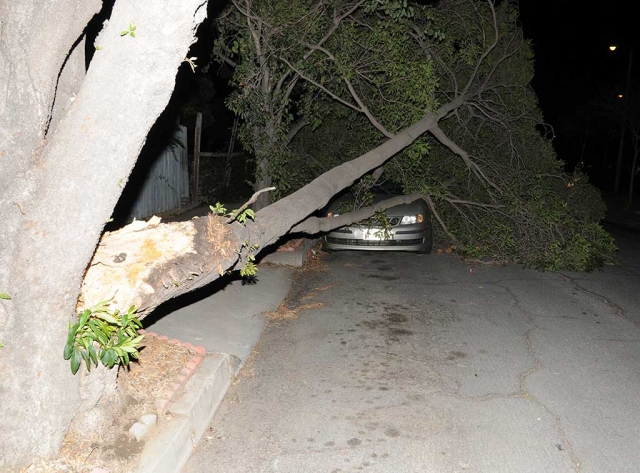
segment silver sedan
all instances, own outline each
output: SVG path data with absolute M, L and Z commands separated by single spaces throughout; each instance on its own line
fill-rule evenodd
M 387 209 L 385 213 L 390 226 L 389 231 L 385 232 L 383 227 L 362 222 L 333 230 L 323 237 L 323 246 L 327 250 L 407 251 L 425 253 L 430 253 L 432 246 L 432 230 L 430 212 L 427 204 L 422 198 L 407 204 L 403 204 Z M 336 216 L 340 205 L 343 201 L 339 201 L 330 206 L 327 216 Z M 375 200 L 382 200 L 381 196 Z M 384 196 L 388 198 L 393 196 Z

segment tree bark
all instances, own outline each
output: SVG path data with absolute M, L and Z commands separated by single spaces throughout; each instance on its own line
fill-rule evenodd
M 45 137 L 54 102 L 57 79 L 66 58 L 91 17 L 100 9 L 100 2 L 80 0 L 61 6 L 42 1 L 13 0 L 2 10 L 2 49 L 0 69 L 2 76 L 0 159 L 0 207 L 2 226 L 0 240 L 0 289 L 13 297 L 10 301 L 0 301 L 0 340 L 5 346 L 0 353 L 0 395 L 3 413 L 0 434 L 0 470 L 22 467 L 32 459 L 54 455 L 73 416 L 82 408 L 78 377 L 73 377 L 60 352 L 66 340 L 67 322 L 74 317 L 82 277 L 94 251 L 104 225 L 109 218 L 151 126 L 167 104 L 173 90 L 176 72 L 193 41 L 195 29 L 206 15 L 206 0 L 131 2 L 117 0 L 109 22 L 97 40 L 99 48 L 74 101 L 62 110 L 60 123 L 52 123 Z M 131 25 L 136 25 L 135 37 L 120 34 Z

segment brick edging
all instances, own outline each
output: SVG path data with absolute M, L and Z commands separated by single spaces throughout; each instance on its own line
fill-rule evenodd
M 190 350 L 195 350 L 195 354 L 186 364 L 167 389 L 162 393 L 162 397 L 156 399 L 155 404 L 158 417 L 164 416 L 169 404 L 177 400 L 180 392 L 184 387 L 204 358 L 207 350 L 202 346 L 196 346 L 188 342 L 182 342 L 176 338 L 170 339 L 165 335 L 160 335 L 154 332 L 150 332 L 143 329 L 137 331 L 146 337 L 151 337 L 172 344 L 181 345 Z

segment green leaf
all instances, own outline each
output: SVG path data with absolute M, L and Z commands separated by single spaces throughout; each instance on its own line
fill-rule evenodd
M 111 349 L 107 351 L 107 356 L 108 362 L 107 367 L 112 368 L 116 362 L 118 358 L 118 357 L 115 351 Z
M 69 329 L 67 340 L 67 343 L 69 343 L 73 344 L 78 328 L 78 324 L 76 323 L 74 324 L 70 324 Z
M 72 354 L 73 348 L 73 339 L 68 341 L 67 342 L 64 348 L 63 355 L 63 356 L 65 360 L 69 360 Z
M 93 362 L 97 367 L 98 364 L 98 358 L 97 354 L 93 345 L 93 343 L 91 343 L 90 342 L 88 351 L 91 358 Z
M 87 351 L 85 350 L 83 350 L 80 352 L 83 359 L 84 359 L 88 370 L 90 371 L 91 366 L 91 362 L 90 357 Z
M 215 206 L 209 206 L 211 211 L 216 214 L 219 215 L 225 215 L 227 211 L 227 210 L 220 202 L 216 202 Z
M 11 299 L 11 296 L 9 294 L 5 293 L 0 293 L 0 299 L 9 300 Z
M 82 357 L 80 353 L 77 349 L 74 349 L 71 358 L 71 368 L 72 374 L 76 374 L 79 368 L 80 364 L 82 360 Z
M 119 325 L 119 321 L 112 315 L 108 313 L 99 313 L 101 314 L 96 314 L 97 317 L 110 323 L 115 325 Z
M 84 349 L 88 351 L 88 347 L 91 341 L 90 338 L 86 337 L 82 337 L 80 340 L 82 347 L 86 348 Z
M 124 30 L 120 32 L 120 36 L 124 36 L 128 34 L 129 32 L 128 30 Z
M 104 336 L 104 331 L 98 320 L 94 319 L 90 319 L 88 322 L 89 327 L 93 333 L 95 338 L 102 344 L 106 343 L 106 339 Z
M 86 324 L 91 314 L 91 310 L 87 309 L 81 314 L 81 315 L 79 319 L 78 326 L 82 327 L 83 326 Z

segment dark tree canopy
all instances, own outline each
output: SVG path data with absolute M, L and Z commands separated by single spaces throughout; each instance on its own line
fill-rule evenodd
M 580 172 L 567 174 L 555 153 L 530 83 L 533 77 L 533 52 L 518 23 L 518 8 L 514 2 L 464 1 L 444 0 L 428 6 L 400 1 L 365 1 L 301 2 L 235 0 L 218 21 L 219 37 L 214 55 L 236 69 L 232 80 L 235 90 L 228 105 L 243 118 L 243 142 L 259 162 L 257 183 L 276 184 L 280 197 L 300 188 L 324 171 L 356 157 L 398 134 L 430 113 L 438 114 L 438 125 L 386 162 L 381 179 L 401 185 L 407 193 L 421 193 L 429 202 L 445 238 L 466 256 L 520 262 L 549 269 L 591 269 L 613 259 L 615 250 L 611 237 L 599 226 L 605 208 L 598 193 Z M 380 172 L 359 185 L 373 185 L 380 180 Z

